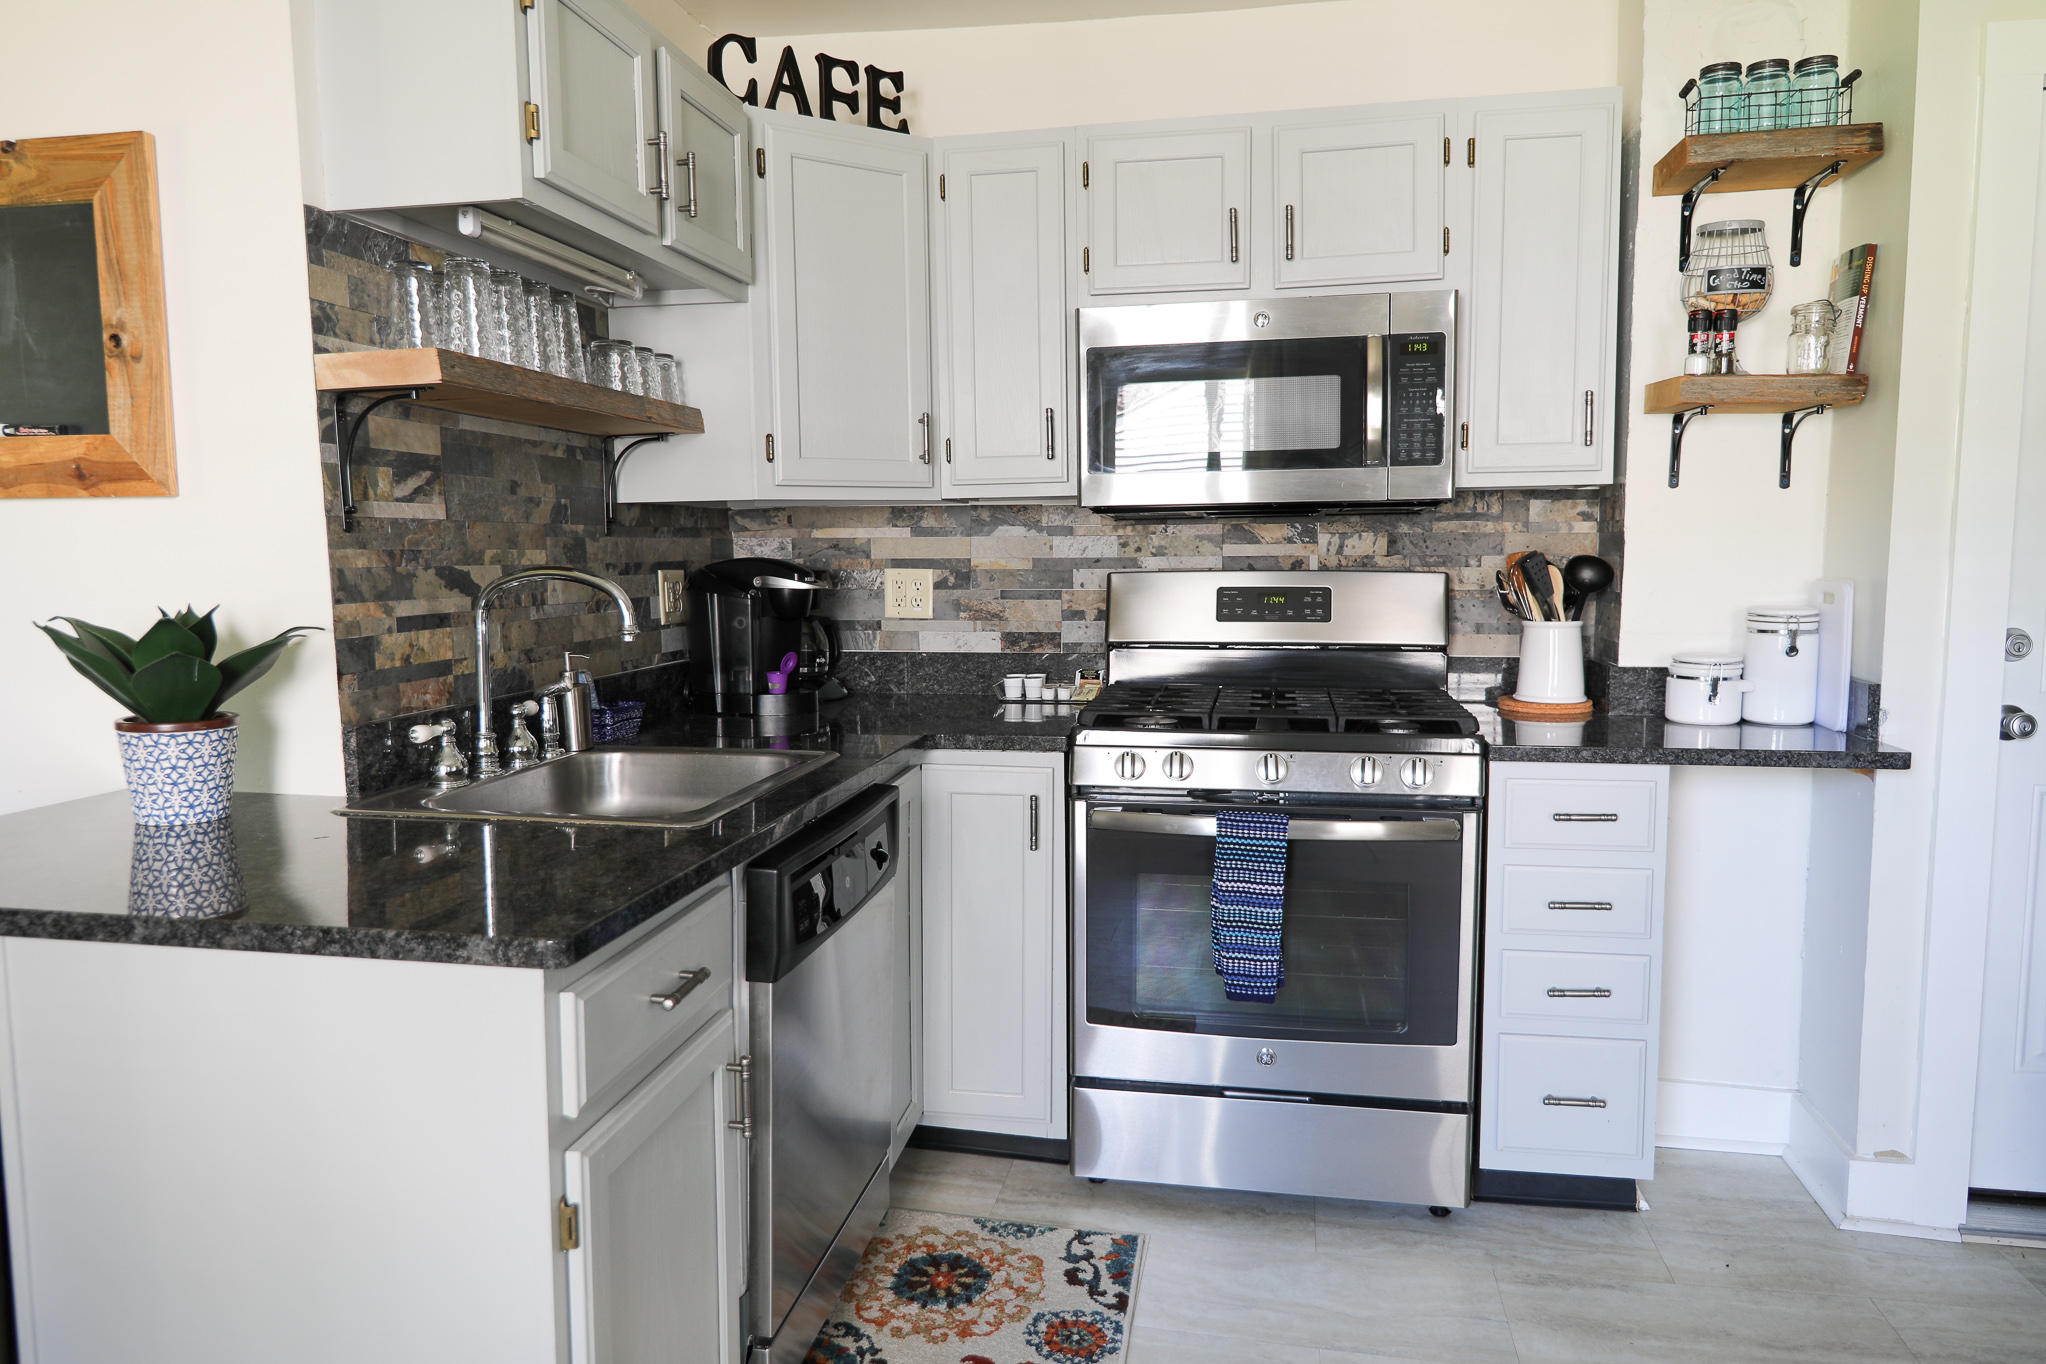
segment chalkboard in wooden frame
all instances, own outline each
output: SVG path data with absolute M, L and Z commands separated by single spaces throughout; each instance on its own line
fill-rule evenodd
M 167 335 L 153 138 L 144 131 L 0 142 L 0 424 L 76 424 L 83 434 L 0 437 L 0 497 L 163 496 L 177 492 L 170 398 Z

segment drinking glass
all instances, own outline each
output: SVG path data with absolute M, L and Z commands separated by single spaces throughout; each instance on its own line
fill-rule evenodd
M 601 338 L 590 342 L 588 348 L 589 370 L 589 382 L 623 392 L 638 392 L 640 380 L 632 347 L 628 343 L 613 339 Z
M 562 364 L 560 375 L 582 382 L 600 382 L 592 378 L 588 369 L 575 299 L 566 290 L 554 289 L 549 293 Z
M 475 258 L 451 257 L 444 262 L 441 297 L 441 321 L 444 344 L 450 349 L 476 356 L 486 355 L 485 338 L 492 309 L 490 271 L 488 264 Z
M 652 348 L 643 346 L 634 346 L 633 353 L 640 377 L 640 385 L 635 391 L 645 396 L 660 398 L 662 393 L 660 376 Z
M 550 288 L 543 283 L 528 280 L 523 283 L 521 300 L 523 325 L 528 348 L 520 362 L 534 369 L 553 374 L 561 374 L 559 334 L 554 321 Z
M 655 353 L 655 362 L 661 381 L 658 395 L 663 401 L 681 405 L 684 401 L 680 365 L 674 356 L 666 353 Z
M 517 322 L 522 311 L 523 281 L 516 272 L 505 269 L 493 269 L 490 274 L 493 311 L 491 317 L 491 333 L 485 343 L 491 347 L 486 357 L 512 364 L 521 363 L 519 359 Z
M 396 272 L 394 280 L 394 314 L 397 321 L 395 343 L 398 348 L 418 348 L 439 346 L 442 329 L 437 315 L 440 281 L 431 264 L 421 261 L 408 261 Z

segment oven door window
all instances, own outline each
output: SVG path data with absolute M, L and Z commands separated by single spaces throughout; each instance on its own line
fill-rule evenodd
M 1230 1001 L 1214 968 L 1210 916 L 1214 839 L 1210 837 L 1091 828 L 1087 830 L 1085 1015 L 1089 1024 L 1267 1038 L 1451 1046 L 1457 1041 L 1465 975 L 1460 959 L 1463 848 L 1460 840 L 1290 840 L 1282 941 L 1286 979 L 1272 1002 Z
M 1357 468 L 1384 460 L 1366 441 L 1367 337 L 1350 337 L 1093 348 L 1087 352 L 1087 414 L 1092 430 L 1090 470 L 1128 475 Z

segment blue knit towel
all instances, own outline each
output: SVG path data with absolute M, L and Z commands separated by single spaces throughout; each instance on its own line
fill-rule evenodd
M 1226 997 L 1232 1000 L 1271 1001 L 1284 981 L 1282 939 L 1288 815 L 1259 809 L 1220 810 L 1216 816 L 1216 840 L 1211 917 L 1215 971 L 1224 977 Z

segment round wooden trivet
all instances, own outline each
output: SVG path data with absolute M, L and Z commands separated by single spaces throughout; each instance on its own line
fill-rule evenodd
M 1524 701 L 1512 696 L 1501 696 L 1496 703 L 1500 713 L 1512 719 L 1526 721 L 1568 721 L 1586 719 L 1592 714 L 1593 706 L 1591 700 L 1575 703 L 1544 703 Z

